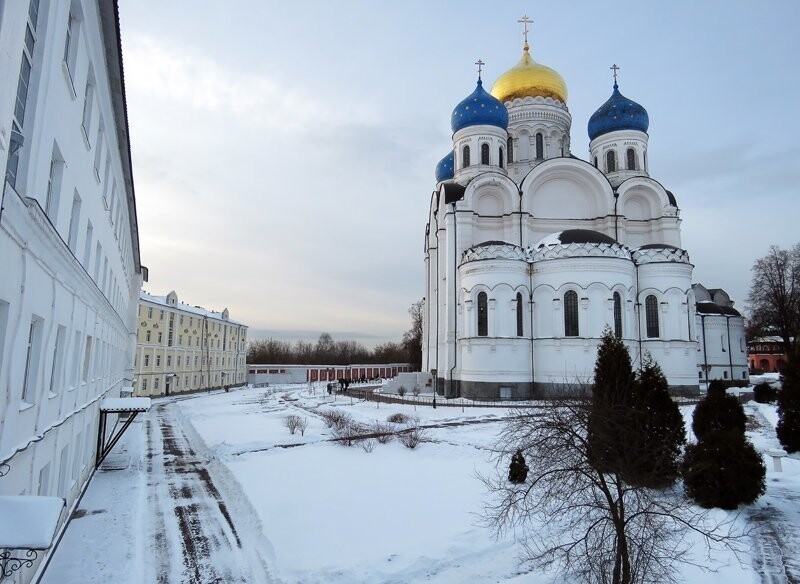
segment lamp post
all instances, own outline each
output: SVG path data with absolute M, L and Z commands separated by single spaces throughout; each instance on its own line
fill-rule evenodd
M 436 400 L 438 380 L 437 373 L 437 369 L 431 369 L 432 378 L 433 384 L 432 382 L 433 392 L 433 408 L 436 409 Z

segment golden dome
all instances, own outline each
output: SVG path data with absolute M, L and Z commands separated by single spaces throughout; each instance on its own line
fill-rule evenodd
M 490 93 L 503 103 L 518 98 L 542 96 L 556 99 L 566 104 L 568 92 L 564 79 L 554 70 L 538 63 L 531 57 L 527 43 L 525 43 L 522 57 L 517 65 L 500 76 L 494 84 Z

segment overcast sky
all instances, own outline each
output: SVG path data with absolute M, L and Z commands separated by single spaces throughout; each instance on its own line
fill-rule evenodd
M 800 2 L 795 0 L 733 1 L 502 2 L 407 0 L 401 2 L 355 1 L 191 1 L 119 0 L 142 262 L 150 269 L 149 293 L 165 294 L 174 288 L 182 301 L 218 310 L 228 306 L 232 318 L 251 326 L 251 336 L 315 337 L 322 331 L 367 343 L 398 339 L 409 326 L 408 307 L 424 295 L 423 237 L 436 164 L 452 147 L 449 119 L 453 107 L 474 89 L 477 58 L 483 59 L 486 88 L 520 58 L 522 39 L 518 18 L 526 13 L 535 20 L 529 38 L 534 59 L 559 71 L 568 84 L 573 155 L 588 158 L 587 119 L 611 95 L 611 63 L 620 65 L 620 90 L 650 112 L 650 174 L 676 195 L 681 212 L 683 244 L 695 264 L 694 281 L 728 290 L 740 309 L 745 305 L 752 263 L 774 244 L 785 248 L 800 241 L 800 65 Z

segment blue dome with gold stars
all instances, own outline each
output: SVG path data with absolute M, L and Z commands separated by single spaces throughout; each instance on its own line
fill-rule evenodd
M 615 81 L 612 95 L 591 117 L 588 124 L 588 132 L 590 140 L 607 133 L 620 130 L 636 130 L 647 133 L 649 125 L 649 117 L 644 107 L 622 95 L 619 91 L 617 83 Z
M 454 133 L 463 128 L 478 125 L 492 125 L 506 130 L 508 126 L 508 112 L 504 104 L 483 89 L 482 82 L 479 78 L 474 92 L 458 104 L 451 114 L 451 128 Z
M 454 179 L 454 151 L 451 150 L 451 152 L 441 159 L 436 166 L 435 172 L 436 182 L 438 183 L 444 181 Z

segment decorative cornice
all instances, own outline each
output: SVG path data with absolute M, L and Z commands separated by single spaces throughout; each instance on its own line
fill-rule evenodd
M 688 251 L 682 249 L 671 247 L 664 247 L 662 248 L 650 248 L 634 250 L 632 254 L 633 259 L 638 265 L 650 263 L 682 263 L 689 264 L 690 262 Z

